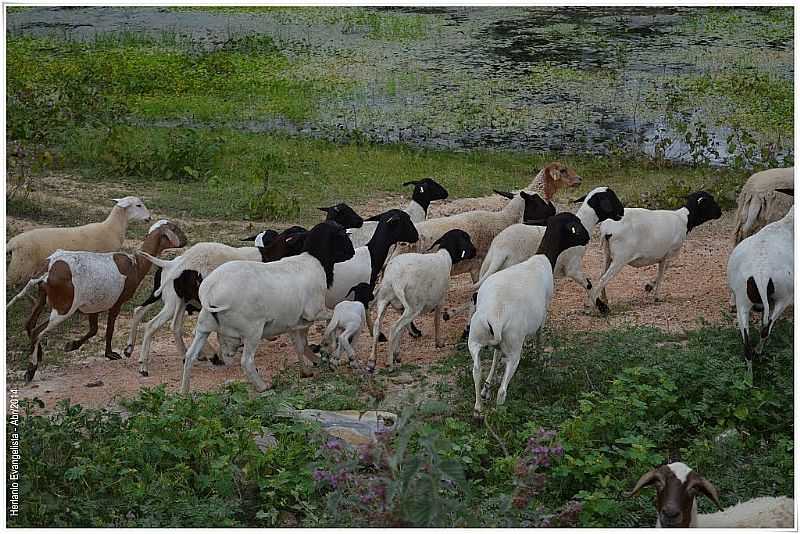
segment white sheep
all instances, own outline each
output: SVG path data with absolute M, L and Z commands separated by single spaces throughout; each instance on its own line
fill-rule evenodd
M 404 182 L 403 186 L 414 185 L 411 202 L 402 210 L 408 214 L 413 223 L 424 221 L 427 216 L 428 207 L 432 201 L 446 199 L 449 193 L 446 189 L 431 178 L 426 178 L 421 180 Z M 390 216 L 393 210 L 389 210 L 365 220 L 362 226 L 351 231 L 350 236 L 354 249 L 363 246 L 369 242 L 377 227 L 379 221 Z
M 768 224 L 782 218 L 792 204 L 792 199 L 780 194 L 779 189 L 793 189 L 793 167 L 770 169 L 756 173 L 749 177 L 742 188 L 737 200 L 736 223 L 734 235 L 734 244 L 737 244 L 747 237 L 753 234 Z
M 112 252 L 120 249 L 124 241 L 129 221 L 141 220 L 150 221 L 150 214 L 141 199 L 131 196 L 114 200 L 115 204 L 105 221 L 77 227 L 61 228 L 37 228 L 22 233 L 9 240 L 6 247 L 7 254 L 12 256 L 7 268 L 7 283 L 13 286 L 40 274 L 49 256 L 57 250 L 68 250 L 94 252 Z
M 307 345 L 308 329 L 314 321 L 331 318 L 325 306 L 325 293 L 334 281 L 334 264 L 351 258 L 355 252 L 344 228 L 332 221 L 315 225 L 304 240 L 304 250 L 301 254 L 265 264 L 251 261 L 234 261 L 223 264 L 206 277 L 200 286 L 199 295 L 202 307 L 197 322 L 194 338 L 186 355 L 180 391 L 185 394 L 189 389 L 191 368 L 212 331 L 243 342 L 242 368 L 258 392 L 264 391 L 269 387 L 260 377 L 254 365 L 255 352 L 261 339 L 285 333 L 291 334 L 295 349 L 304 365 L 304 372 L 309 373 L 308 362 L 319 361 Z
M 205 242 L 195 244 L 180 256 L 169 261 L 151 257 L 151 261 L 163 269 L 160 287 L 153 292 L 153 298 L 161 297 L 164 305 L 157 315 L 147 323 L 139 357 L 140 374 L 148 377 L 151 341 L 155 332 L 171 318 L 172 322 L 171 330 L 180 357 L 184 358 L 186 349 L 183 339 L 183 325 L 188 305 L 199 307 L 198 292 L 202 280 L 223 263 L 237 260 L 262 262 L 273 261 L 292 254 L 297 254 L 301 251 L 306 232 L 302 227 L 291 227 L 275 237 L 263 247 L 233 247 L 219 243 Z M 129 336 L 129 342 L 124 355 L 131 356 L 134 347 L 139 323 L 152 302 L 150 298 L 146 303 L 136 309 Z M 230 354 L 221 347 L 219 356 L 215 355 L 211 360 L 214 365 L 223 365 L 224 357 Z M 265 244 L 262 235 L 261 245 Z
M 332 363 L 338 366 L 341 362 L 341 352 L 344 351 L 348 356 L 350 366 L 359 369 L 361 365 L 356 356 L 353 346 L 357 341 L 367 318 L 366 311 L 373 296 L 373 286 L 368 283 L 361 282 L 350 289 L 347 296 L 353 295 L 353 301 L 344 300 L 335 305 L 333 315 L 322 336 L 321 347 L 332 354 Z M 334 280 L 337 278 L 334 269 Z
M 637 482 L 634 488 L 627 496 L 631 497 L 639 494 L 640 490 L 648 486 L 655 486 L 657 493 L 656 505 L 657 513 L 656 528 L 666 527 L 687 528 L 794 528 L 794 501 L 786 497 L 758 497 L 722 510 L 719 498 L 719 493 L 714 485 L 682 462 L 676 462 L 660 466 L 644 474 Z M 721 510 L 710 514 L 698 514 L 696 495 L 705 495 Z
M 523 221 L 526 210 L 534 210 L 537 206 L 536 201 L 541 199 L 536 195 L 522 191 L 515 195 L 508 193 L 497 191 L 495 192 L 510 199 L 501 211 L 495 212 L 477 210 L 441 218 L 431 219 L 415 224 L 420 237 L 416 244 L 408 245 L 398 245 L 394 253 L 395 257 L 400 254 L 411 252 L 421 253 L 429 249 L 439 238 L 450 230 L 460 229 L 468 233 L 477 252 L 474 258 L 460 262 L 452 268 L 451 276 L 462 274 L 467 272 L 471 273 L 473 282 L 477 282 L 481 264 L 493 239 L 504 229 L 509 226 Z
M 401 361 L 397 355 L 401 334 L 419 314 L 434 311 L 435 347 L 442 346 L 440 331 L 440 310 L 447 292 L 451 270 L 462 261 L 469 261 L 475 254 L 475 249 L 467 232 L 459 229 L 454 229 L 447 232 L 430 245 L 429 249 L 439 246 L 439 250 L 431 254 L 408 253 L 394 257 L 387 265 L 376 297 L 377 315 L 374 323 L 372 352 L 368 364 L 368 371 L 374 371 L 381 320 L 388 304 L 403 313 L 390 331 L 387 364 L 389 368 L 393 367 L 395 360 Z
M 654 281 L 645 285 L 645 291 L 650 292 L 655 300 L 658 295 L 658 290 L 669 261 L 678 255 L 689 232 L 697 226 L 721 216 L 721 210 L 711 194 L 701 191 L 688 195 L 686 205 L 676 210 L 651 210 L 640 208 L 625 208 L 623 217 L 620 221 L 608 220 L 601 223 L 600 232 L 605 254 L 605 267 L 604 272 L 596 284 L 592 287 L 590 299 L 602 314 L 608 313 L 608 308 L 605 288 L 612 278 L 617 275 L 627 264 L 639 268 L 658 263 L 658 274 Z M 602 294 L 603 300 L 598 298 Z
M 506 356 L 506 367 L 497 397 L 497 405 L 505 403 L 507 387 L 517 368 L 525 338 L 536 333 L 537 342 L 546 318 L 553 291 L 553 272 L 559 254 L 570 247 L 583 246 L 589 241 L 589 234 L 576 216 L 570 213 L 561 213 L 548 218 L 545 235 L 535 255 L 523 262 L 496 273 L 487 278 L 478 290 L 475 311 L 470 322 L 468 345 L 473 361 L 473 376 L 476 399 L 474 409 L 474 416 L 480 419 L 482 411 L 481 398 L 488 399 L 500 352 Z M 484 387 L 481 387 L 481 372 L 480 350 L 487 346 L 495 347 L 492 365 Z
M 749 338 L 750 311 L 757 306 L 762 312 L 760 340 L 755 349 L 756 354 L 760 354 L 775 322 L 779 319 L 786 308 L 793 304 L 794 225 L 793 205 L 783 218 L 766 226 L 756 233 L 740 242 L 734 249 L 728 259 L 727 270 L 728 285 L 736 303 L 738 323 L 742 338 L 744 350 L 744 357 L 748 367 L 748 372 L 752 376 L 752 349 Z

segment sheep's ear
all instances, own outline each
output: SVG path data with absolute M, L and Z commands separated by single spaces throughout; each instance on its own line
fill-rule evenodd
M 506 191 L 502 191 L 494 189 L 493 191 L 497 194 L 498 194 L 509 199 L 511 199 L 515 196 L 511 193 Z
M 403 183 L 402 185 L 405 186 L 413 185 L 415 186 L 420 182 L 416 181 L 412 180 L 413 181 L 408 181 Z
M 781 188 L 779 189 L 775 189 L 775 191 L 792 196 L 793 196 L 793 188 Z
M 246 242 L 250 242 L 254 241 L 259 234 L 255 234 L 255 235 L 245 238 L 242 238 L 238 241 Z
M 691 473 L 692 476 L 686 490 L 695 489 L 713 501 L 716 506 L 721 510 L 723 509 L 720 503 L 718 491 L 715 486 L 703 477 L 695 473 Z
M 181 240 L 175 231 L 166 227 L 162 229 L 163 234 L 167 237 L 174 247 L 180 247 Z
M 122 208 L 126 208 L 132 205 L 133 201 L 128 197 L 124 198 L 116 199 L 112 199 L 115 203 L 118 206 Z
M 581 197 L 573 200 L 572 203 L 583 203 L 588 195 L 589 194 L 585 195 L 584 195 Z
M 632 497 L 637 496 L 641 489 L 652 484 L 657 484 L 663 486 L 664 482 L 662 473 L 657 469 L 653 469 L 640 477 L 633 490 L 625 494 L 626 497 Z

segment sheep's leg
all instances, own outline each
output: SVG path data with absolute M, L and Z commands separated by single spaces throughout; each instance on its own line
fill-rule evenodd
M 378 302 L 376 318 L 373 327 L 373 339 L 371 351 L 367 364 L 367 372 L 374 372 L 376 365 L 376 358 L 377 344 L 379 340 L 380 326 L 384 313 L 388 304 L 387 300 L 382 300 Z
M 747 366 L 748 375 L 751 383 L 753 378 L 752 365 L 753 353 L 749 337 L 749 328 L 750 314 L 752 305 L 744 292 L 742 296 L 736 298 L 737 310 L 737 320 L 743 343 L 743 356 Z
M 412 321 L 409 325 L 409 335 L 412 337 L 417 338 L 422 337 L 423 333 Z
M 255 336 L 249 336 L 244 338 L 244 346 L 241 361 L 241 367 L 253 385 L 256 391 L 260 393 L 272 387 L 266 384 L 261 378 L 255 366 L 254 361 L 256 351 L 261 338 L 260 334 Z M 259 331 L 263 329 L 262 327 Z
M 128 358 L 132 355 L 133 349 L 135 345 L 139 326 L 147 311 L 158 302 L 156 301 L 143 306 L 136 307 L 134 311 L 128 339 L 128 343 L 123 352 L 124 356 Z
M 120 310 L 120 306 L 116 306 L 109 310 L 107 320 L 105 342 L 106 340 L 105 354 L 106 358 L 113 360 L 117 360 L 121 358 L 120 355 L 112 350 L 112 341 L 114 332 L 115 322 Z
M 186 303 L 182 298 L 177 300 L 172 318 L 171 327 L 173 337 L 178 353 L 182 360 L 185 358 L 186 352 L 186 347 L 182 337 L 186 306 Z M 199 355 L 197 359 L 201 359 Z
M 403 331 L 413 320 L 418 314 L 414 312 L 408 304 L 404 302 L 404 312 L 393 327 L 389 339 L 389 350 L 387 366 L 390 368 L 394 367 L 395 359 L 399 365 L 401 361 L 399 354 L 400 337 L 401 338 Z
M 612 259 L 611 265 L 609 267 L 593 287 L 591 300 L 594 302 L 601 314 L 606 315 L 609 311 L 607 301 L 600 300 L 597 296 L 602 293 L 604 295 L 605 288 L 612 278 L 618 274 L 625 266 L 625 263 L 617 262 Z
M 441 306 L 437 306 L 434 310 L 434 327 L 435 347 L 440 348 L 444 346 L 441 337 L 441 330 L 440 326 L 441 316 Z
M 198 323 L 193 341 L 189 347 L 184 362 L 184 366 L 180 392 L 183 394 L 187 394 L 189 389 L 191 369 L 199 354 L 206 342 L 210 334 L 210 331 L 201 330 L 200 325 Z
M 25 374 L 25 382 L 28 383 L 32 380 L 38 367 L 38 363 L 42 360 L 42 352 L 41 341 L 45 334 L 53 329 L 63 322 L 73 314 L 69 313 L 61 316 L 55 308 L 50 314 L 49 321 L 40 325 L 34 330 L 32 344 L 32 350 L 28 367 Z
M 361 363 L 358 359 L 352 345 L 356 343 L 359 336 L 357 332 L 345 338 L 346 342 L 344 346 L 346 353 L 347 353 L 350 367 L 358 370 L 363 371 L 363 367 Z
M 647 283 L 645 286 L 645 291 L 649 293 L 652 292 L 653 299 L 658 302 L 658 291 L 665 272 L 668 265 L 668 261 L 669 260 L 665 259 L 658 263 L 658 270 L 656 278 L 652 283 Z
M 482 410 L 481 371 L 481 366 L 480 355 L 481 345 L 469 339 L 468 344 L 468 348 L 473 360 L 473 379 L 475 391 L 475 403 L 473 412 L 473 416 L 479 420 L 482 416 Z
M 308 328 L 299 330 L 293 330 L 290 335 L 292 339 L 298 358 L 302 365 L 302 375 L 306 377 L 313 375 L 312 367 L 319 364 L 319 359 L 313 353 L 309 347 L 307 341 Z
M 608 271 L 612 263 L 609 248 L 608 241 L 606 238 L 604 241 L 605 246 L 603 247 L 604 253 L 604 266 L 603 270 L 601 274 Z M 605 286 L 603 286 L 601 293 L 601 299 L 604 303 L 608 303 L 608 298 L 606 292 Z M 590 301 L 589 306 L 593 305 L 593 299 L 590 295 Z
M 502 379 L 500 387 L 498 391 L 496 403 L 498 406 L 504 404 L 506 397 L 508 384 L 513 377 L 519 364 L 522 346 L 519 344 L 508 351 L 509 352 L 503 351 L 506 355 L 506 365 L 504 375 Z
M 577 252 L 573 252 L 567 259 L 564 268 L 564 275 L 574 281 L 586 290 L 585 303 L 586 306 L 591 306 L 591 294 L 592 284 L 590 280 L 583 270 L 582 265 L 583 254 L 578 254 Z
M 73 351 L 81 347 L 88 340 L 96 335 L 98 330 L 98 313 L 88 314 L 89 327 L 89 331 L 79 339 L 70 341 L 65 344 L 64 351 L 67 352 Z
M 480 278 L 480 266 L 482 263 L 482 259 L 480 263 L 479 263 L 477 268 L 473 268 L 470 272 L 470 274 L 473 284 L 477 284 Z
M 480 396 L 483 400 L 488 401 L 491 397 L 491 389 L 495 376 L 497 365 L 501 353 L 496 347 L 493 352 L 493 356 L 492 363 L 490 368 L 489 373 L 482 387 L 480 392 Z
M 143 376 L 149 376 L 148 370 L 150 355 L 150 348 L 153 336 L 160 327 L 168 321 L 173 312 L 176 302 L 170 299 L 166 301 L 164 306 L 155 317 L 152 318 L 146 325 L 140 352 L 139 362 L 140 366 L 139 372 Z
M 788 302 L 778 302 L 772 309 L 771 316 L 768 320 L 767 325 L 762 327 L 760 333 L 760 339 L 755 349 L 755 353 L 759 355 L 761 354 L 773 327 L 775 323 L 780 317 L 788 305 Z

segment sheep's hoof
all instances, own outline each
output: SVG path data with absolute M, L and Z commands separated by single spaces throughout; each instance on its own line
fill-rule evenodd
M 409 333 L 412 337 L 417 338 L 421 337 L 422 335 L 422 331 L 421 331 L 415 326 L 413 322 L 409 324 Z
M 307 367 L 303 367 L 301 370 L 301 376 L 304 378 L 309 378 L 314 376 L 315 372 L 313 368 Z
M 489 401 L 491 397 L 491 388 L 490 384 L 486 383 L 483 384 L 480 394 L 481 399 L 485 401 Z
M 446 311 L 444 311 L 442 315 L 442 319 L 445 321 L 449 321 L 450 319 L 450 314 Z
M 66 343 L 64 347 L 64 351 L 66 352 L 70 352 L 80 348 L 81 344 L 77 341 L 72 340 Z
M 141 376 L 146 377 L 150 376 L 149 375 L 149 372 L 146 370 L 140 370 L 139 372 Z
M 646 283 L 644 287 L 644 290 L 649 293 L 653 291 L 654 287 L 651 283 Z
M 110 360 L 117 360 L 121 359 L 121 357 L 119 353 L 112 351 L 113 352 L 107 353 L 104 355 Z
M 597 299 L 596 302 L 596 306 L 599 312 L 604 316 L 608 315 L 609 311 L 609 307 L 606 303 L 599 299 Z
M 35 374 L 38 367 L 37 365 L 31 364 L 29 363 L 28 367 L 25 374 L 25 382 L 26 384 L 30 383 L 33 379 Z
M 130 357 L 132 354 L 133 350 L 133 346 L 129 344 L 129 345 L 126 346 L 123 352 L 123 353 L 126 358 L 130 358 Z
M 381 332 L 378 337 L 378 342 L 387 342 L 388 340 L 385 335 Z
M 213 365 L 218 366 L 224 366 L 225 364 L 224 360 L 219 357 L 217 353 L 214 353 L 214 354 L 211 360 L 210 360 Z
M 484 419 L 483 415 L 478 411 L 474 409 L 473 414 L 473 419 L 475 423 L 482 423 Z
M 196 359 L 198 361 L 208 361 L 208 359 L 205 355 L 201 353 L 201 355 L 200 353 Z

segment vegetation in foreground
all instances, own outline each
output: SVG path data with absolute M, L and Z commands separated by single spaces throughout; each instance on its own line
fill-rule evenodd
M 243 384 L 185 397 L 147 389 L 120 410 L 88 410 L 65 403 L 49 415 L 38 414 L 36 401 L 29 402 L 20 421 L 22 513 L 10 519 L 11 526 L 523 526 L 652 526 L 655 512 L 649 495 L 627 500 L 623 495 L 644 471 L 667 459 L 685 461 L 718 486 L 724 506 L 759 495 L 792 495 L 793 478 L 792 322 L 778 323 L 765 360 L 757 369 L 754 387 L 746 384 L 737 331 L 708 325 L 678 338 L 647 327 L 595 333 L 550 332 L 544 339 L 553 350 L 537 357 L 527 352 L 514 379 L 506 406 L 490 412 L 485 425 L 471 421 L 472 385 L 467 352 L 461 351 L 429 370 L 410 369 L 416 374 L 428 374 L 431 387 L 426 399 L 403 411 L 394 432 L 381 435 L 377 446 L 353 451 L 309 425 L 277 416 L 282 405 L 334 409 L 375 407 L 374 392 L 390 384 L 385 374 L 369 385 L 347 373 L 324 372 L 319 380 L 299 382 L 290 374 L 281 375 L 271 393 L 253 398 Z M 277 438 L 277 445 L 262 451 L 255 439 L 267 430 Z M 711 511 L 710 504 L 700 499 L 700 512 Z

